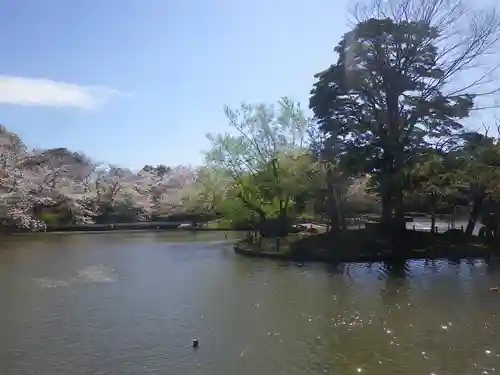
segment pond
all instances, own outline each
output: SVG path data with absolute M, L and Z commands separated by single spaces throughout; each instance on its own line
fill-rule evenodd
M 0 373 L 7 375 L 84 375 L 195 374 L 212 375 L 373 374 L 424 375 L 500 374 L 500 294 L 489 289 L 500 284 L 500 263 L 479 261 L 433 262 L 417 261 L 399 267 L 380 264 L 357 264 L 334 266 L 319 264 L 289 264 L 237 256 L 232 249 L 233 233 L 226 239 L 221 232 L 190 233 L 174 232 L 115 232 L 103 234 L 41 234 L 12 236 L 1 241 L 0 253 Z M 197 336 L 200 347 L 194 349 L 191 342 Z

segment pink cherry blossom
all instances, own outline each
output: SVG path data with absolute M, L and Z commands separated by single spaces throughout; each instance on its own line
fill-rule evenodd
M 70 213 L 74 223 L 93 223 L 96 216 L 100 215 L 106 210 L 127 207 L 137 213 L 137 220 L 148 220 L 155 214 L 172 214 L 185 209 L 186 198 L 196 182 L 196 173 L 192 168 L 181 166 L 170 168 L 163 166 L 145 168 L 137 172 L 111 165 L 96 163 L 83 154 L 72 152 L 64 148 L 28 151 L 17 135 L 0 126 L 0 226 L 14 227 L 30 230 L 43 230 L 46 224 L 37 218 L 37 212 L 45 208 L 63 209 Z

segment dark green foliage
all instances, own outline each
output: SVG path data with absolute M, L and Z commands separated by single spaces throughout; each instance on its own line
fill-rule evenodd
M 311 93 L 310 105 L 324 132 L 335 140 L 341 140 L 343 150 L 348 151 L 358 147 L 356 154 L 366 159 L 365 170 L 374 171 L 386 152 L 394 151 L 404 152 L 406 160 L 428 145 L 432 139 L 455 134 L 463 127 L 453 119 L 467 117 L 473 104 L 473 97 L 466 95 L 447 97 L 436 87 L 443 74 L 436 66 L 437 51 L 432 41 L 437 37 L 435 30 L 422 23 L 396 22 L 389 20 L 370 20 L 358 25 L 355 29 L 345 35 L 335 50 L 339 55 L 337 63 L 314 77 L 318 79 Z
M 72 223 L 71 220 L 71 215 L 66 212 L 53 212 L 49 211 L 45 210 L 47 211 L 40 212 L 37 216 L 38 219 L 43 221 L 49 226 L 54 226 L 67 225 Z
M 436 29 L 423 22 L 394 21 L 390 19 L 370 19 L 360 23 L 351 31 L 345 34 L 335 50 L 339 55 L 337 63 L 315 76 L 317 80 L 311 93 L 310 104 L 322 131 L 328 137 L 323 147 L 334 150 L 333 154 L 341 156 L 344 166 L 353 173 L 363 172 L 372 174 L 379 192 L 382 198 L 384 217 L 389 220 L 395 215 L 401 214 L 402 190 L 405 184 L 404 170 L 410 170 L 426 151 L 444 139 L 462 132 L 462 125 L 456 121 L 468 116 L 473 104 L 473 95 L 446 95 L 440 90 L 447 74 L 437 64 L 438 52 L 435 40 L 440 36 Z

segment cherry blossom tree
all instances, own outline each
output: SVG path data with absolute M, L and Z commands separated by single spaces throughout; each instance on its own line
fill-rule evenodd
M 195 174 L 192 168 L 180 166 L 172 168 L 162 165 L 155 167 L 147 166 L 138 172 L 127 169 L 95 162 L 82 153 L 72 152 L 65 148 L 29 151 L 17 135 L 0 126 L 0 226 L 28 230 L 43 230 L 47 225 L 42 219 L 47 212 L 56 212 L 74 223 L 86 224 L 93 223 L 100 218 L 109 219 L 109 215 L 125 216 L 132 220 L 148 220 L 155 214 L 171 215 L 182 212 L 185 208 L 186 194 L 195 179 Z
M 18 136 L 8 131 L 5 127 L 0 127 L 0 222 L 3 226 L 34 230 L 39 230 L 45 228 L 45 223 L 37 217 L 44 208 L 56 208 L 67 211 L 75 223 L 90 223 L 95 215 L 91 208 L 92 196 L 85 187 L 85 178 L 93 167 L 89 158 L 62 148 L 43 151 L 28 151 Z
M 26 180 L 23 169 L 23 163 L 28 157 L 25 146 L 17 135 L 8 131 L 4 126 L 0 126 L 0 226 L 25 228 L 35 230 L 43 228 L 44 224 L 42 221 L 36 219 L 33 214 L 33 207 L 38 203 L 44 199 L 30 194 L 29 187 L 26 183 Z
M 151 205 L 149 197 L 142 186 L 137 174 L 127 169 L 120 168 L 111 164 L 105 167 L 97 168 L 92 175 L 87 181 L 87 190 L 93 198 L 94 206 L 95 211 L 100 215 L 106 216 L 110 213 L 126 214 L 129 216 L 136 216 L 137 219 L 144 220 L 150 217 Z
M 92 203 L 94 196 L 87 186 L 87 179 L 89 175 L 94 168 L 94 165 L 89 158 L 81 154 L 72 152 L 63 148 L 57 148 L 44 151 L 36 151 L 23 163 L 24 171 L 24 183 L 30 185 L 29 191 L 32 195 L 48 197 L 52 200 L 50 205 L 45 204 L 41 204 L 38 209 L 49 206 L 56 207 L 70 214 L 73 222 L 77 223 L 86 224 L 93 222 L 93 218 L 96 214 L 92 207 Z
M 185 210 L 185 204 L 187 192 L 195 181 L 195 173 L 192 168 L 184 166 L 176 166 L 176 167 L 156 169 L 143 169 L 138 175 L 143 191 L 149 194 L 152 204 L 152 209 L 155 214 L 160 215 L 168 215 L 177 214 Z
M 196 169 L 193 181 L 184 190 L 184 198 L 183 202 L 185 209 L 196 213 L 214 215 L 220 212 L 223 200 L 227 199 L 230 188 L 234 183 L 234 180 L 223 170 L 206 166 L 203 166 Z

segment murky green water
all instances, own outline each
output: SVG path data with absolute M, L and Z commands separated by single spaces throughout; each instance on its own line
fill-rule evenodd
M 215 375 L 370 374 L 427 375 L 500 374 L 500 293 L 490 292 L 490 287 L 500 284 L 500 264 L 480 262 L 414 262 L 403 268 L 388 269 L 382 265 L 349 265 L 338 267 L 323 265 L 289 265 L 267 261 L 241 258 L 233 254 L 230 240 L 225 240 L 222 233 L 185 234 L 135 233 L 116 232 L 111 234 L 40 235 L 3 239 L 0 248 L 0 375 L 88 375 L 192 374 Z M 201 346 L 195 351 L 191 346 L 191 339 L 197 336 Z

